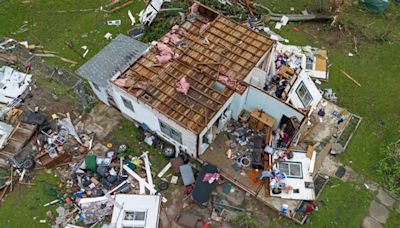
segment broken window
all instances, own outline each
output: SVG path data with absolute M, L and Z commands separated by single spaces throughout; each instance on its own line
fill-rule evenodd
M 304 83 L 305 82 L 301 82 L 297 89 L 296 88 L 296 93 L 298 96 L 304 107 L 306 107 L 306 108 L 311 104 L 312 100 L 313 100 L 311 95 Z
M 132 102 L 126 98 L 122 96 L 121 97 L 121 98 L 123 102 L 124 106 L 133 112 L 134 112 L 134 110 Z
M 303 178 L 302 169 L 302 164 L 299 162 L 280 162 L 278 166 L 279 170 L 287 175 L 287 177 L 292 178 Z
M 160 120 L 160 128 L 162 132 L 177 142 L 181 144 L 182 142 L 182 137 L 181 133 L 173 128 L 167 124 L 165 123 Z

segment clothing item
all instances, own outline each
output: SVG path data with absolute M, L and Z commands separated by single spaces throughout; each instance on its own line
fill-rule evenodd
M 256 178 L 256 180 L 260 180 L 260 178 L 263 182 L 264 181 L 268 178 L 273 178 L 273 176 L 271 172 L 267 171 L 262 171 L 259 177 Z

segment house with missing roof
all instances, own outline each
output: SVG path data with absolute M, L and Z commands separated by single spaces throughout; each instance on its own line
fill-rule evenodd
M 300 140 L 299 130 L 309 123 L 308 119 L 321 104 L 322 95 L 312 79 L 312 75 L 324 78 L 322 62 L 327 59 L 316 50 L 303 49 L 299 50 L 279 43 L 262 34 L 229 19 L 223 15 L 199 3 L 194 3 L 185 22 L 175 26 L 163 37 L 149 46 L 126 36 L 120 35 L 94 57 L 78 69 L 77 73 L 87 79 L 99 99 L 108 105 L 113 105 L 119 109 L 124 116 L 147 127 L 160 137 L 174 145 L 177 153 L 184 152 L 201 162 L 213 163 L 219 167 L 223 176 L 275 209 L 280 210 L 283 204 L 294 210 L 300 202 L 291 200 L 315 200 L 312 182 L 317 172 L 314 167 L 318 156 L 313 149 L 305 150 L 293 150 L 290 159 L 285 157 L 291 150 L 291 146 Z M 253 186 L 245 176 L 236 173 L 225 152 L 233 144 L 248 145 L 246 133 L 240 133 L 241 126 L 226 126 L 232 121 L 243 123 L 254 130 L 251 137 L 255 135 L 253 144 L 262 145 L 262 150 L 253 147 L 252 163 L 259 158 L 266 164 L 261 164 L 265 170 L 275 168 L 286 171 L 286 182 L 293 185 L 290 194 L 271 195 L 269 184 Z M 266 194 L 259 194 L 260 190 Z

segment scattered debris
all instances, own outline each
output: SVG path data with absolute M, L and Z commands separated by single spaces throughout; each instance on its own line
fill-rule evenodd
M 112 26 L 120 26 L 121 24 L 121 20 L 108 20 L 107 23 L 107 25 Z
M 110 40 L 112 39 L 112 34 L 108 32 L 104 35 L 104 37 L 105 39 Z
M 139 19 L 140 23 L 146 25 L 150 25 L 153 21 L 157 15 L 161 8 L 164 2 L 164 0 L 151 0 L 146 9 L 142 10 L 139 14 Z
M 133 26 L 134 25 L 136 21 L 134 16 L 132 14 L 130 10 L 128 10 L 128 15 L 131 21 L 131 26 Z

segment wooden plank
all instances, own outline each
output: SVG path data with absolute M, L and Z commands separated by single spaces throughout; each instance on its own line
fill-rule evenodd
M 341 70 L 342 73 L 354 83 L 358 86 L 361 87 L 361 84 L 353 78 L 347 73 L 343 70 Z
M 312 145 L 308 145 L 307 148 L 307 152 L 306 157 L 310 159 L 312 158 L 312 155 L 314 151 L 314 146 Z

